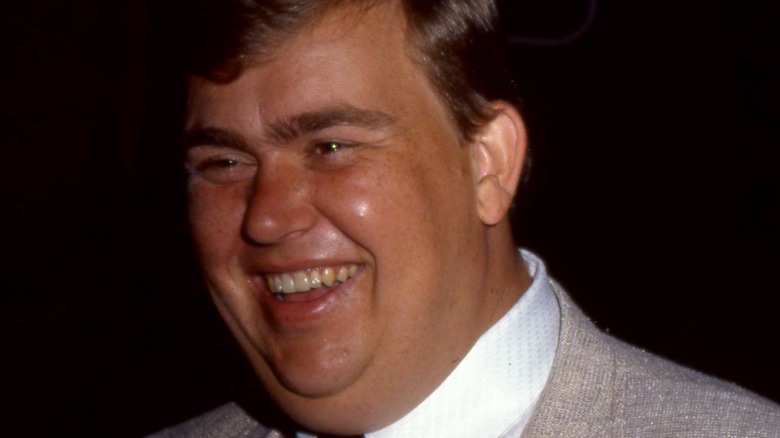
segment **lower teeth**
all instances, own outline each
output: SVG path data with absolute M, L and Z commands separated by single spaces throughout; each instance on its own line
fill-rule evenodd
M 280 301 L 284 301 L 283 293 L 280 292 L 275 294 L 276 298 Z

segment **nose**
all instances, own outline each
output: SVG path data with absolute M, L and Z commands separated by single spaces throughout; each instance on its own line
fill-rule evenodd
M 282 242 L 304 234 L 313 227 L 316 221 L 316 208 L 312 205 L 310 185 L 303 170 L 296 169 L 292 166 L 286 166 L 280 163 L 274 165 L 262 166 L 255 176 L 252 189 L 248 195 L 247 208 L 244 216 L 243 229 L 245 237 L 252 242 L 262 245 L 269 245 Z

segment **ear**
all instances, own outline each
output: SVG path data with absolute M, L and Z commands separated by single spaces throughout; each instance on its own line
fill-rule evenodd
M 499 101 L 491 103 L 496 116 L 480 129 L 473 145 L 478 213 L 481 221 L 486 225 L 495 225 L 506 216 L 517 188 L 526 153 L 527 141 L 525 126 L 521 117 L 513 106 L 505 102 Z

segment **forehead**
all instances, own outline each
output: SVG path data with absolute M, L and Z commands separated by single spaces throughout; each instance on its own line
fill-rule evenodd
M 305 110 L 294 106 L 324 104 L 331 106 L 354 103 L 359 101 L 389 104 L 400 103 L 398 97 L 412 88 L 430 88 L 422 67 L 410 57 L 405 18 L 401 7 L 395 2 L 382 2 L 372 7 L 340 6 L 331 9 L 302 28 L 294 35 L 273 49 L 267 56 L 248 58 L 243 74 L 230 84 L 219 84 L 200 77 L 190 78 L 189 123 L 205 109 L 246 98 L 249 91 L 256 99 L 257 107 L 251 111 L 261 114 Z M 424 94 L 433 93 L 431 88 Z

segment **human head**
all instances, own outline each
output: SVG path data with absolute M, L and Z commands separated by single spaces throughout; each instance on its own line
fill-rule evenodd
M 343 2 L 279 41 L 272 53 L 245 57 L 243 68 L 224 82 L 196 76 L 190 79 L 187 124 L 190 212 L 195 244 L 215 303 L 275 402 L 294 420 L 318 432 L 347 434 L 371 431 L 401 417 L 432 392 L 447 376 L 477 340 L 516 300 L 527 281 L 513 245 L 505 216 L 519 176 L 524 147 L 524 130 L 515 109 L 504 102 L 489 102 L 491 118 L 466 139 L 423 65 L 411 53 L 405 13 L 398 2 L 379 2 L 368 9 Z M 344 270 L 343 280 L 329 285 L 324 279 L 328 269 Z M 307 289 L 316 276 L 324 277 L 313 291 Z
M 500 100 L 513 103 L 517 100 L 516 91 L 505 62 L 504 42 L 495 5 L 492 0 L 275 0 L 213 1 L 205 0 L 192 16 L 188 38 L 187 68 L 189 73 L 216 81 L 229 81 L 235 79 L 247 66 L 247 59 L 271 54 L 291 36 L 323 15 L 330 9 L 347 4 L 367 9 L 384 2 L 399 2 L 404 12 L 412 45 L 409 55 L 422 64 L 432 84 L 445 104 L 464 138 L 470 138 L 478 127 L 492 117 L 489 102 Z

